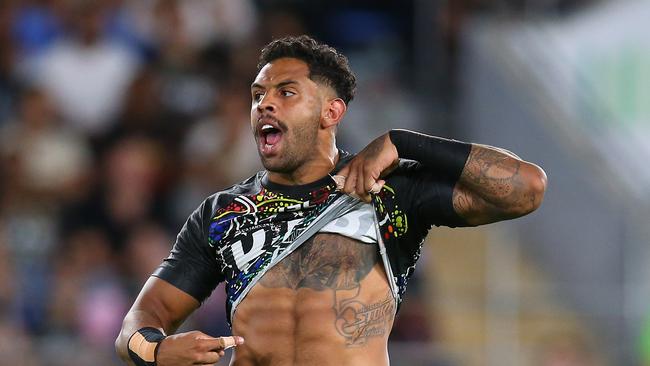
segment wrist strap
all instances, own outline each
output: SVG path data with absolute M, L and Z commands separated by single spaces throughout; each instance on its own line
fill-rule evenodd
M 158 329 L 151 327 L 144 327 L 135 332 L 129 339 L 128 344 L 128 351 L 130 359 L 138 366 L 156 366 L 157 355 L 158 347 L 161 341 L 167 337 Z
M 395 146 L 398 152 L 399 157 L 417 161 L 426 167 L 436 169 L 441 173 L 456 181 L 462 172 L 471 150 L 471 144 L 464 142 L 427 135 L 411 131 L 399 129 L 389 130 L 389 137 L 391 141 Z

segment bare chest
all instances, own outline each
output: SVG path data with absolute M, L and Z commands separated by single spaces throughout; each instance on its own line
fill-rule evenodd
M 286 288 L 295 290 L 306 288 L 321 291 L 328 289 L 333 290 L 351 290 L 360 286 L 361 281 L 366 278 L 375 264 L 380 263 L 380 259 L 376 245 L 362 243 L 340 235 L 332 234 L 317 234 L 288 256 L 269 270 L 260 281 L 260 285 L 269 288 Z
M 234 318 L 233 331 L 247 339 L 247 344 L 236 352 L 240 357 L 249 356 L 255 359 L 262 354 L 271 353 L 271 358 L 281 355 L 294 355 L 294 359 L 309 355 L 305 350 L 313 350 L 312 358 L 317 359 L 338 355 L 342 358 L 338 364 L 345 364 L 344 360 L 350 360 L 372 354 L 384 354 L 395 311 L 395 305 L 376 244 L 366 244 L 335 234 L 325 234 L 321 233 L 308 240 L 298 249 L 267 271 L 240 305 Z M 375 362 L 364 362 L 370 364 L 383 364 Z

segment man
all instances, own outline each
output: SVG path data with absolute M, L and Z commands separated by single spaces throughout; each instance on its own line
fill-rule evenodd
M 251 125 L 265 171 L 206 199 L 184 224 L 170 255 L 145 285 L 126 318 L 115 346 L 124 360 L 139 365 L 184 365 L 216 363 L 228 347 L 237 346 L 232 365 L 388 365 L 387 342 L 395 315 L 420 252 L 421 245 L 431 225 L 473 226 L 522 216 L 536 209 L 542 201 L 547 179 L 542 169 L 498 148 L 449 140 L 396 129 L 374 140 L 355 157 L 336 149 L 335 132 L 354 94 L 355 80 L 345 57 L 333 49 L 306 36 L 278 39 L 264 47 L 252 87 Z M 186 317 L 197 308 L 221 281 L 226 281 L 227 311 L 235 337 L 213 338 L 197 331 L 173 334 Z

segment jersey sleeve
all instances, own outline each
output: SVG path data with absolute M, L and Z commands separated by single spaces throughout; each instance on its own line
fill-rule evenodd
M 432 225 L 454 227 L 467 226 L 466 222 L 454 211 L 452 196 L 457 177 L 450 175 L 446 175 L 435 172 L 419 163 L 411 160 L 402 167 L 397 181 L 400 187 L 398 194 L 409 219 L 420 231 L 427 231 Z
M 152 275 L 166 281 L 195 298 L 200 302 L 204 301 L 224 278 L 213 252 L 207 241 L 207 226 L 205 220 L 210 218 L 211 212 L 211 206 L 205 200 L 188 218 L 178 235 L 169 255 L 155 271 Z
M 453 227 L 466 225 L 465 221 L 456 213 L 453 207 L 453 190 L 464 168 L 472 148 L 470 143 L 433 136 L 406 130 L 390 130 L 390 138 L 397 150 L 400 157 L 405 158 L 403 173 L 408 177 L 405 183 L 401 185 L 400 191 L 404 191 L 405 205 L 411 212 L 410 216 L 427 230 L 433 225 L 441 225 Z

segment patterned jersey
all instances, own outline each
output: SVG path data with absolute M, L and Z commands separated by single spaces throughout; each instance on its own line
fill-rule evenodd
M 368 227 L 368 205 L 338 191 L 332 176 L 353 157 L 342 152 L 339 163 L 330 175 L 308 185 L 286 186 L 269 181 L 266 172 L 260 172 L 247 180 L 208 197 L 188 219 L 180 232 L 169 256 L 153 274 L 203 302 L 220 282 L 226 282 L 228 320 L 231 320 L 237 306 L 265 272 L 319 231 L 358 235 L 360 241 L 368 243 L 378 241 L 378 246 L 395 300 L 399 305 L 419 255 L 422 242 L 432 224 L 454 226 L 461 223 L 452 208 L 450 182 L 445 179 L 441 180 L 414 162 L 406 162 L 386 179 L 387 183 L 379 194 L 374 195 L 371 213 L 373 234 Z M 351 217 L 359 223 L 358 229 L 342 228 Z

